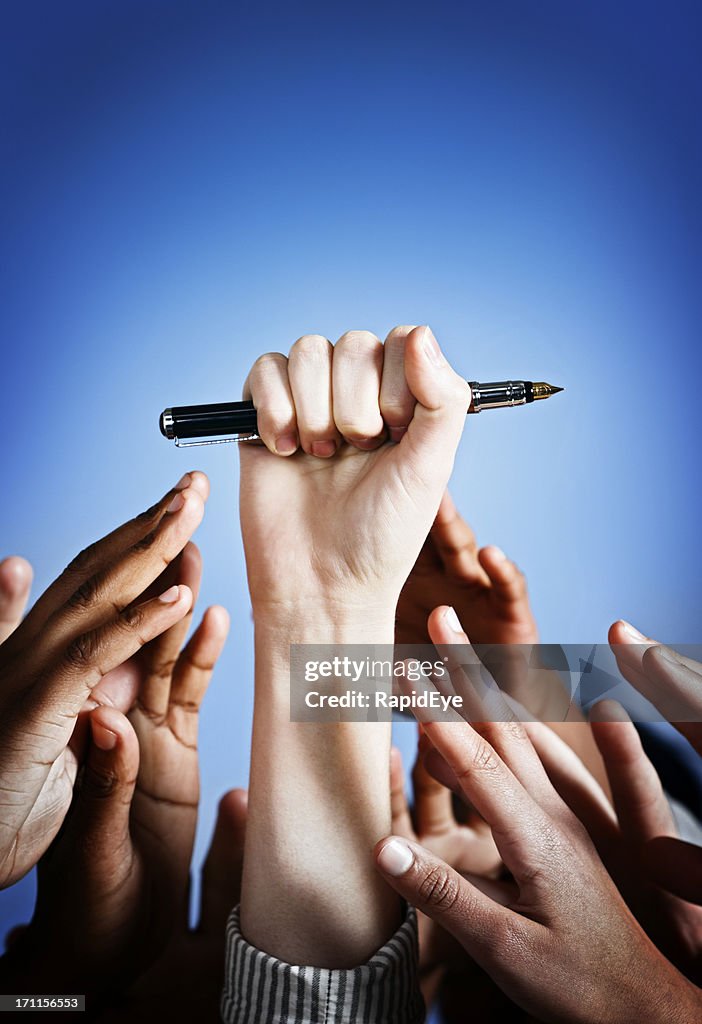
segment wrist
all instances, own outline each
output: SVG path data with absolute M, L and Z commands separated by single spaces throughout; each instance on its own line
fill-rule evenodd
M 288 656 L 290 644 L 393 644 L 396 600 L 391 597 L 363 602 L 329 597 L 312 601 L 296 600 L 276 602 L 256 602 L 253 607 L 253 614 L 257 647 L 262 643 L 261 651 L 281 652 Z

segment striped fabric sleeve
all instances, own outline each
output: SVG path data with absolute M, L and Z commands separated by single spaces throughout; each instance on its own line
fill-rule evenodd
M 417 919 L 415 909 L 408 906 L 404 921 L 390 940 L 364 965 L 348 970 L 333 970 L 287 964 L 253 947 L 241 936 L 238 906 L 232 912 L 227 923 L 225 981 L 221 1004 L 222 1018 L 225 1024 L 381 1024 L 420 1024 L 424 1019 L 424 1006 L 418 983 L 418 956 Z

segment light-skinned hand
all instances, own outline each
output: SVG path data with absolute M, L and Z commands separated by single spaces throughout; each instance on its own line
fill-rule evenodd
M 265 446 L 241 445 L 241 518 L 254 616 L 267 612 L 278 617 L 304 605 L 308 616 L 321 606 L 366 618 L 376 613 L 388 618 L 432 524 L 449 477 L 470 401 L 470 387 L 450 368 L 429 327 L 399 327 L 390 332 L 384 344 L 367 331 L 349 331 L 333 346 L 323 336 L 305 335 L 294 344 L 288 357 L 275 353 L 259 358 L 250 372 L 243 393 L 258 409 L 259 432 Z

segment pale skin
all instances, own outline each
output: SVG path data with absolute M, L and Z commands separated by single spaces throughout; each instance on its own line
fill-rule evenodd
M 573 1024 L 626 1024 L 641 1021 L 696 1021 L 702 1008 L 700 992 L 656 949 L 629 911 L 600 860 L 584 827 L 554 788 L 522 724 L 512 721 L 469 724 L 465 722 L 424 722 L 423 730 L 454 784 L 491 827 L 500 854 L 515 883 L 508 885 L 468 880 L 439 857 L 411 841 L 397 836 L 382 840 L 374 850 L 379 871 L 398 892 L 453 935 L 513 1001 L 543 1021 L 567 1021 Z M 593 782 L 601 814 L 612 815 L 609 803 Z
M 21 623 L 21 605 L 26 598 L 30 573 L 14 559 L 5 560 L 1 575 L 7 580 L 9 560 L 16 585 L 14 596 L 5 600 L 4 628 L 17 625 L 0 647 L 0 705 L 6 738 L 0 758 L 0 887 L 12 884 L 36 864 L 60 828 L 72 799 L 73 787 L 85 742 L 87 712 L 101 702 L 128 709 L 134 696 L 141 648 L 185 619 L 193 604 L 193 555 L 186 546 L 202 518 L 209 487 L 205 475 L 194 473 L 187 475 L 154 506 L 82 552 L 40 598 Z
M 434 519 L 450 474 L 471 397 L 467 384 L 448 366 L 429 328 L 398 327 L 382 343 L 369 332 L 348 332 L 334 346 L 318 335 L 297 340 L 289 356 L 268 354 L 254 364 L 243 394 L 257 406 L 262 445 L 241 446 L 241 519 L 255 626 L 256 682 L 249 807 L 241 912 L 243 933 L 252 944 L 288 962 L 338 968 L 362 964 L 392 936 L 400 921 L 400 902 L 373 870 L 370 849 L 390 824 L 388 767 L 390 723 L 289 723 L 289 643 L 393 643 L 394 606 Z

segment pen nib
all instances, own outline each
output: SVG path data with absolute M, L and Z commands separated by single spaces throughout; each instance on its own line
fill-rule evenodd
M 539 400 L 548 398 L 557 393 L 561 392 L 565 389 L 545 382 L 534 382 L 532 386 L 533 388 L 533 392 L 534 400 Z

